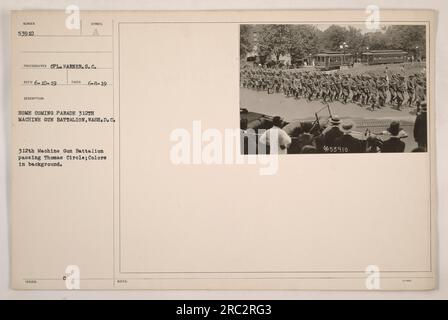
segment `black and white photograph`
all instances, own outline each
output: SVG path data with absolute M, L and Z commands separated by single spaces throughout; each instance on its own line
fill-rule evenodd
M 444 31 L 448 26 L 448 10 L 434 0 L 414 0 L 420 4 L 347 1 L 342 4 L 279 0 L 249 4 L 246 0 L 210 6 L 211 0 L 170 7 L 161 3 L 132 4 L 111 0 L 106 5 L 90 0 L 56 4 L 43 0 L 37 5 L 4 0 L 0 5 L 4 22 L 3 101 L 4 121 L 0 121 L 0 227 L 0 299 L 111 299 L 176 300 L 161 307 L 168 318 L 268 318 L 285 316 L 300 309 L 281 302 L 306 299 L 404 300 L 448 298 L 448 246 L 446 210 L 447 172 L 448 109 L 443 105 L 448 99 L 448 64 L 443 63 L 448 52 Z
M 426 24 L 381 24 L 374 30 L 363 24 L 241 24 L 240 29 L 240 125 L 242 137 L 242 154 L 354 153 L 379 153 L 428 152 L 427 101 L 427 79 Z M 276 144 L 269 138 L 275 132 Z

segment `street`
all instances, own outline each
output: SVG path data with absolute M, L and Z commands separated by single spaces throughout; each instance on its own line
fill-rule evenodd
M 352 119 L 355 124 L 354 131 L 359 131 L 364 132 L 367 128 L 372 132 L 380 132 L 386 130 L 392 120 L 400 121 L 401 126 L 408 134 L 407 138 L 401 139 L 406 143 L 405 152 L 411 152 L 417 145 L 413 138 L 413 127 L 416 116 L 416 108 L 402 107 L 401 111 L 397 110 L 389 105 L 373 111 L 366 107 L 361 107 L 357 104 L 351 103 L 344 104 L 338 101 L 329 104 L 333 115 L 337 115 L 342 119 Z M 311 120 L 315 118 L 314 113 L 326 106 L 317 100 L 308 102 L 306 99 L 296 99 L 293 97 L 286 97 L 281 93 L 266 94 L 267 92 L 248 89 L 244 88 L 240 88 L 240 107 L 245 108 L 249 111 L 263 114 L 271 116 L 281 116 L 285 121 L 300 120 Z M 328 111 L 324 109 L 318 114 L 325 119 L 329 117 Z M 381 138 L 387 139 L 385 136 Z

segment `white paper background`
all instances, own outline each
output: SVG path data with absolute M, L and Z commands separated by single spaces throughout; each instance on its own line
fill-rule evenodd
M 235 0 L 219 1 L 215 0 L 173 1 L 154 0 L 145 2 L 136 0 L 120 1 L 116 0 L 100 1 L 58 1 L 57 5 L 51 1 L 21 1 L 3 0 L 0 5 L 2 47 L 0 53 L 2 62 L 0 83 L 2 90 L 1 98 L 0 131 L 0 298 L 12 299 L 31 298 L 44 299 L 48 298 L 83 299 L 97 298 L 188 299 L 306 299 L 314 298 L 327 299 L 335 298 L 342 299 L 350 298 L 363 299 L 395 298 L 402 299 L 448 299 L 448 238 L 446 234 L 448 223 L 446 216 L 447 208 L 447 200 L 442 195 L 447 194 L 446 164 L 447 160 L 446 142 L 448 112 L 443 103 L 448 100 L 446 89 L 448 84 L 446 79 L 447 65 L 442 58 L 448 56 L 448 48 L 444 32 L 447 28 L 448 9 L 447 2 L 442 0 L 386 1 L 362 1 L 358 0 L 330 1 L 305 1 L 267 0 L 263 1 Z M 439 11 L 436 56 L 436 111 L 438 171 L 438 192 L 440 196 L 438 206 L 439 249 L 439 289 L 428 292 L 315 292 L 305 291 L 249 291 L 224 292 L 216 291 L 113 291 L 90 292 L 14 291 L 9 289 L 9 255 L 8 232 L 8 169 L 10 124 L 9 45 L 10 31 L 9 10 L 28 9 L 62 9 L 71 4 L 79 5 L 80 9 L 99 10 L 206 10 L 229 9 L 361 9 L 373 4 L 385 9 L 434 9 Z

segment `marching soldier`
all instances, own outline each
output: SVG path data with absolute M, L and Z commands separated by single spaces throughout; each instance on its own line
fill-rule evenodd
M 378 80 L 377 84 L 378 90 L 378 101 L 379 107 L 384 107 L 387 97 L 387 81 L 386 76 L 381 76 Z
M 314 94 L 314 81 L 311 75 L 309 75 L 307 81 L 308 97 L 307 96 L 308 101 L 311 101 Z
M 301 93 L 301 83 L 299 75 L 300 74 L 296 74 L 296 75 L 293 81 L 293 94 L 296 99 L 298 99 Z
M 361 106 L 367 106 L 372 109 L 384 107 L 387 102 L 395 106 L 400 110 L 407 98 L 406 105 L 412 106 L 415 102 L 419 113 L 421 103 L 426 100 L 426 85 L 425 74 L 413 74 L 406 79 L 403 75 L 396 73 L 385 73 L 381 75 L 371 75 L 367 74 L 352 76 L 348 74 L 329 74 L 316 72 L 310 73 L 291 70 L 284 70 L 277 68 L 268 68 L 259 66 L 241 68 L 240 87 L 261 91 L 266 91 L 270 94 L 282 91 L 286 97 L 293 96 L 297 99 L 303 97 L 310 101 L 317 99 L 324 103 L 331 102 L 338 100 L 345 104 L 349 101 L 357 103 Z M 389 94 L 391 98 L 387 101 Z
M 410 75 L 406 84 L 407 85 L 408 101 L 408 107 L 411 107 L 415 99 L 415 77 L 414 75 Z
M 371 109 L 372 111 L 374 110 L 376 105 L 377 105 L 378 95 L 378 90 L 376 81 L 376 77 L 371 77 L 369 80 L 369 100 L 371 105 Z
M 328 79 L 329 83 L 329 98 L 330 102 L 332 102 L 337 99 L 337 79 L 336 81 L 337 75 L 333 74 L 334 75 L 330 75 Z
M 325 77 L 320 77 L 322 76 L 318 74 L 316 75 L 313 74 L 313 84 L 312 88 L 313 94 L 315 97 L 317 99 L 322 96 L 322 90 L 321 86 L 324 81 L 325 81 Z
M 390 81 L 389 86 L 389 90 L 391 95 L 389 103 L 393 105 L 396 102 L 397 98 L 397 79 L 395 74 L 393 74 Z
M 354 103 L 358 103 L 360 99 L 361 95 L 361 88 L 362 86 L 360 77 L 359 75 L 355 77 L 352 82 L 351 89 L 353 93 L 352 96 L 352 102 Z
M 344 75 L 342 80 L 341 83 L 341 98 L 343 103 L 346 104 L 349 97 L 350 92 L 350 88 L 351 84 L 348 75 Z
M 416 82 L 416 88 L 415 92 L 416 96 L 417 112 L 421 111 L 420 110 L 420 107 L 422 103 L 422 102 L 426 100 L 426 84 L 424 80 L 425 79 L 418 78 Z
M 318 87 L 319 87 L 321 92 L 322 100 L 324 103 L 327 102 L 328 97 L 329 99 L 330 85 L 329 81 L 325 76 L 323 80 L 321 83 L 318 83 Z
M 362 87 L 361 94 L 362 94 L 361 101 L 361 106 L 368 105 L 370 96 L 370 85 L 369 78 L 371 78 L 367 75 L 363 76 L 362 77 Z
M 400 75 L 397 87 L 397 109 L 400 110 L 404 100 L 404 95 L 406 91 L 406 86 L 405 79 L 403 75 Z
M 341 100 L 342 92 L 342 82 L 341 75 L 337 73 L 335 81 L 336 89 L 336 99 Z

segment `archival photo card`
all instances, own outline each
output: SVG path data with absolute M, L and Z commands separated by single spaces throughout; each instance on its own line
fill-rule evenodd
M 258 153 L 296 154 L 311 153 L 362 153 L 427 152 L 428 140 L 427 98 L 427 27 L 423 24 L 382 24 L 374 28 L 361 24 L 338 23 L 334 24 L 241 24 L 240 29 L 240 118 L 245 154 Z M 269 137 L 274 130 L 279 139 L 274 149 Z
M 195 11 L 30 11 L 11 12 L 11 287 L 23 290 L 134 290 L 430 290 L 437 287 L 435 137 L 435 13 L 428 10 L 382 10 L 378 18 L 364 10 Z

